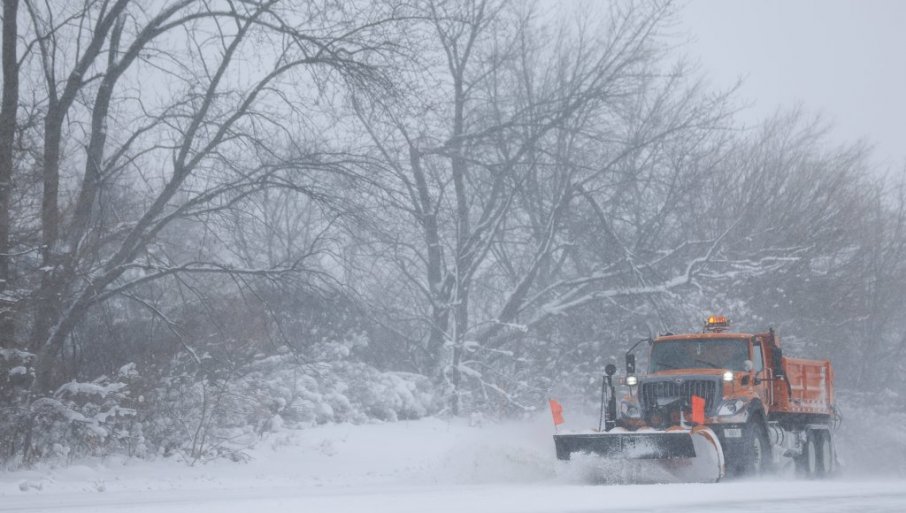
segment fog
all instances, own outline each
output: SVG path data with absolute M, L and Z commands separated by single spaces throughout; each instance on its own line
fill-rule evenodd
M 731 87 L 741 78 L 740 99 L 748 107 L 739 114 L 747 123 L 755 124 L 778 109 L 800 107 L 825 117 L 832 126 L 833 140 L 840 143 L 863 140 L 874 148 L 872 158 L 882 171 L 903 173 L 906 158 L 902 145 L 906 132 L 906 100 L 900 92 L 906 88 L 906 67 L 899 65 L 899 50 L 906 45 L 906 36 L 899 26 L 906 17 L 906 6 L 896 0 L 860 2 L 843 0 L 786 2 L 770 0 L 761 2 L 693 0 L 685 5 L 677 32 L 688 37 L 688 54 L 697 59 L 713 83 L 720 87 Z
M 668 333 L 698 333 L 711 313 L 729 317 L 731 331 L 778 336 L 786 356 L 831 361 L 835 407 L 808 420 L 826 427 L 842 412 L 843 424 L 834 437 L 849 474 L 903 478 L 906 445 L 899 427 L 906 404 L 906 135 L 906 69 L 901 65 L 906 7 L 899 2 L 632 2 L 527 4 L 502 0 L 308 2 L 157 0 L 50 2 L 4 1 L 0 167 L 0 455 L 6 483 L 48 482 L 50 469 L 116 460 L 147 469 L 234 463 L 268 457 L 261 446 L 340 426 L 392 425 L 386 444 L 401 444 L 405 426 L 467 425 L 471 431 L 502 422 L 534 427 L 552 397 L 584 412 L 597 409 L 602 371 L 638 341 Z M 757 420 L 778 422 L 759 400 L 746 403 Z M 505 475 L 518 467 L 483 460 L 473 464 Z M 548 430 L 544 442 L 541 467 L 555 466 Z

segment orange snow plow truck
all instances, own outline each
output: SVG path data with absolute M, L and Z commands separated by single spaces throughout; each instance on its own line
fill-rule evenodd
M 838 419 L 834 404 L 833 371 L 829 361 L 792 358 L 783 355 L 779 338 L 773 329 L 760 333 L 733 333 L 725 316 L 710 316 L 701 333 L 666 335 L 640 341 L 626 353 L 626 374 L 615 380 L 616 366 L 607 365 L 602 387 L 599 429 L 588 432 L 555 434 L 554 439 L 558 460 L 569 460 L 574 453 L 586 453 L 611 458 L 655 460 L 681 475 L 684 467 L 703 464 L 714 469 L 706 480 L 718 480 L 725 475 L 750 475 L 764 473 L 790 459 L 799 473 L 809 477 L 822 477 L 833 473 L 837 462 L 832 433 Z M 634 349 L 645 340 L 650 344 L 648 373 L 637 375 Z M 626 389 L 618 406 L 614 382 Z

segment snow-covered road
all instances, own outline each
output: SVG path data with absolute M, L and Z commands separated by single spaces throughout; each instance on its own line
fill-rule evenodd
M 470 427 L 464 422 L 430 419 L 419 421 L 358 426 L 338 425 L 270 434 L 248 453 L 250 461 L 238 464 L 222 460 L 191 466 L 173 459 L 84 461 L 67 466 L 48 466 L 28 471 L 0 472 L 0 512 L 61 513 L 93 512 L 178 513 L 278 513 L 282 512 L 329 513 L 433 513 L 541 513 L 618 511 L 689 512 L 906 512 L 906 480 L 886 480 L 848 475 L 830 481 L 801 481 L 789 477 L 701 484 L 588 485 L 586 472 L 578 475 L 554 461 L 549 424 L 542 417 L 536 422 L 508 423 Z
M 319 512 L 342 513 L 385 512 L 408 513 L 464 513 L 530 513 L 632 511 L 669 512 L 673 513 L 718 511 L 783 513 L 788 512 L 883 512 L 898 513 L 906 511 L 906 482 L 876 482 L 840 481 L 817 483 L 795 483 L 775 481 L 697 485 L 682 484 L 666 485 L 590 486 L 547 484 L 537 485 L 485 485 L 304 489 L 280 488 L 255 488 L 220 490 L 182 490 L 93 493 L 35 494 L 4 498 L 0 508 L 2 512 L 56 513 L 67 512 L 203 513 L 207 512 L 238 513 Z

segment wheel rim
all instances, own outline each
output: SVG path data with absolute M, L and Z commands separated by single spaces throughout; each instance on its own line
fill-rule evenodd
M 763 451 L 762 442 L 759 436 L 756 435 L 753 439 L 753 458 L 752 460 L 755 472 L 759 472 L 762 468 L 763 456 Z

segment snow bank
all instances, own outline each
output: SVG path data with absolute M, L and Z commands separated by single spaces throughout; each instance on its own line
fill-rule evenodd
M 152 460 L 84 459 L 72 466 L 60 468 L 47 465 L 29 471 L 0 472 L 0 511 L 131 511 L 155 513 L 261 511 L 361 512 L 540 513 L 571 511 L 700 511 L 705 505 L 716 511 L 803 511 L 803 505 L 815 506 L 807 511 L 848 511 L 856 504 L 866 511 L 901 511 L 906 504 L 903 482 L 805 481 L 763 480 L 757 485 L 771 494 L 754 502 L 751 498 L 752 483 L 735 481 L 716 485 L 592 486 L 558 476 L 550 436 L 553 431 L 546 413 L 522 422 L 484 422 L 481 418 L 446 420 L 436 418 L 360 425 L 334 424 L 303 430 L 283 430 L 265 435 L 241 465 L 221 459 L 190 467 L 171 458 Z
M 567 465 L 555 460 L 552 438 L 553 428 L 546 410 L 524 420 L 498 422 L 475 416 L 470 419 L 429 418 L 389 422 L 323 424 L 300 430 L 274 425 L 273 430 L 256 437 L 255 445 L 246 450 L 246 464 L 217 459 L 188 466 L 183 458 L 157 458 L 150 461 L 117 457 L 77 459 L 71 466 L 55 466 L 46 462 L 32 471 L 0 472 L 0 495 L 9 494 L 112 490 L 178 489 L 203 487 L 225 489 L 241 486 L 331 487 L 344 489 L 366 486 L 450 486 L 475 485 L 585 484 L 598 482 L 633 482 L 649 471 L 633 470 L 632 465 L 612 464 L 608 466 L 598 460 L 583 462 L 581 457 Z M 867 422 L 874 414 L 851 406 L 837 440 L 847 466 L 844 478 L 858 477 L 874 461 L 875 468 L 891 476 L 903 471 L 902 460 L 894 456 L 904 451 L 906 440 L 896 425 L 902 421 L 903 412 L 889 412 L 889 419 Z M 567 422 L 560 431 L 586 430 L 596 419 L 568 409 Z
M 540 416 L 527 422 L 490 422 L 429 418 L 421 420 L 366 424 L 330 424 L 303 430 L 283 430 L 265 435 L 254 448 L 248 451 L 249 462 L 240 464 L 224 460 L 215 460 L 191 467 L 173 457 L 149 461 L 116 457 L 83 459 L 70 466 L 41 465 L 30 471 L 0 472 L 0 495 L 23 493 L 21 488 L 44 493 L 55 491 L 117 490 L 194 488 L 201 485 L 224 489 L 251 483 L 266 483 L 270 486 L 341 487 L 387 484 L 441 484 L 530 483 L 554 478 L 554 460 L 549 419 Z

